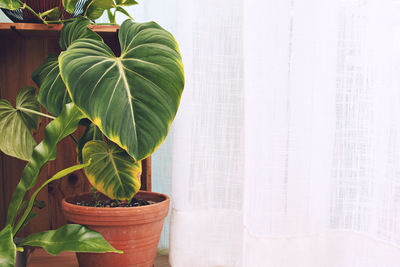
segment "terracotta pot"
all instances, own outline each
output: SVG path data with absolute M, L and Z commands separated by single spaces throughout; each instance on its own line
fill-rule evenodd
M 139 199 L 157 202 L 151 205 L 134 207 L 105 208 L 80 206 L 69 203 L 77 199 L 90 199 L 89 193 L 82 194 L 74 197 L 64 198 L 62 202 L 62 208 L 64 215 L 68 222 L 81 224 L 101 233 L 108 242 L 117 249 L 124 251 L 124 254 L 108 253 L 77 253 L 78 262 L 81 267 L 120 267 L 124 266 L 147 267 L 152 267 L 154 262 L 164 220 L 168 214 L 170 201 L 167 195 L 152 192 L 140 191 L 135 197 Z

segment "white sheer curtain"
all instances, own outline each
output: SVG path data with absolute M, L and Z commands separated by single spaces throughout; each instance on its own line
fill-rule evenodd
M 173 153 L 172 186 L 173 208 L 171 223 L 170 260 L 173 267 L 222 266 L 266 267 L 399 267 L 400 261 L 400 0 L 241 0 L 197 1 L 177 0 L 177 35 L 184 61 L 186 74 L 186 86 L 173 133 Z

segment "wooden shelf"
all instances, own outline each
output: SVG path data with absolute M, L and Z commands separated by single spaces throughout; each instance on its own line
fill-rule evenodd
M 4 36 L 17 35 L 24 37 L 42 37 L 40 36 L 49 37 L 58 37 L 59 34 L 63 26 L 62 24 L 52 24 L 48 25 L 32 23 L 0 23 L 0 37 Z M 89 29 L 90 28 L 101 35 L 103 37 L 109 37 L 114 36 L 118 31 L 120 27 L 119 25 L 89 25 Z

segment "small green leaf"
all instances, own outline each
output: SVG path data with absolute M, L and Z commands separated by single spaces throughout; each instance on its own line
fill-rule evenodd
M 13 0 L 0 0 L 0 8 L 2 8 L 10 10 L 15 10 L 20 8 L 21 6 L 17 1 Z
M 76 224 L 68 224 L 56 230 L 51 230 L 33 234 L 24 239 L 19 246 L 28 246 L 43 247 L 50 255 L 56 255 L 64 251 L 83 252 L 102 253 L 109 252 L 122 253 L 122 251 L 117 250 L 108 243 L 101 234 L 95 231 L 91 230 L 84 226 Z
M 92 123 L 86 128 L 86 129 L 83 135 L 78 142 L 77 146 L 78 150 L 78 158 L 79 162 L 83 163 L 82 156 L 82 150 L 84 146 L 88 141 L 100 140 L 104 139 L 103 138 L 102 132 L 98 129 L 98 127 Z
M 65 104 L 71 102 L 69 95 L 64 83 L 61 78 L 59 68 L 57 55 L 50 55 L 41 65 L 41 66 L 32 73 L 32 80 L 37 84 L 40 89 L 38 95 L 38 101 L 51 113 L 57 116 L 60 114 Z
M 65 24 L 61 31 L 59 43 L 62 50 L 66 50 L 74 41 L 85 38 L 102 41 L 102 38 L 97 34 L 89 29 L 88 26 L 92 23 L 88 19 L 81 17 L 79 17 L 72 22 Z
M 0 233 L 0 266 L 5 267 L 14 267 L 16 255 L 16 247 L 13 241 L 12 231 L 11 229 L 11 225 L 6 225 L 6 227 L 1 230 Z
M 65 11 L 66 10 L 68 13 L 73 14 L 75 9 L 75 8 L 78 1 L 79 0 L 62 0 L 63 6 Z
M 60 14 L 59 7 L 56 7 L 54 8 L 41 13 L 41 17 L 46 17 L 51 20 L 57 20 L 59 18 Z
M 13 108 L 11 104 L 6 100 L 0 100 L 0 150 L 6 154 L 23 160 L 29 160 L 36 142 L 33 137 L 31 131 L 37 128 L 38 116 L 28 111 L 36 112 L 40 111 L 40 106 L 36 98 L 34 87 L 23 87 L 17 95 L 16 102 L 16 108 Z
M 102 141 L 91 141 L 86 143 L 85 147 L 83 149 L 83 159 L 85 163 L 92 158 L 92 163 L 87 167 L 85 167 L 85 172 L 88 179 L 92 186 L 112 199 L 129 200 L 139 191 L 140 187 L 141 162 L 134 163 L 134 161 L 126 152 L 116 145 L 112 143 L 108 144 Z
M 113 0 L 92 0 L 92 1 L 88 6 L 86 12 L 86 16 L 90 19 L 94 20 L 100 18 L 104 11 L 105 10 L 116 7 Z
M 129 6 L 138 4 L 138 2 L 134 0 L 116 0 L 116 4 L 120 6 Z
M 117 6 L 116 10 L 124 14 L 130 18 L 130 19 L 134 20 L 126 10 L 119 6 Z

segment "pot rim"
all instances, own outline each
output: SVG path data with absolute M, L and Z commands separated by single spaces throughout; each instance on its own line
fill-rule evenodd
M 77 211 L 81 210 L 82 211 L 98 211 L 96 212 L 106 211 L 108 212 L 112 210 L 120 213 L 123 212 L 131 212 L 134 210 L 141 211 L 145 211 L 150 209 L 154 209 L 163 206 L 171 200 L 168 195 L 156 192 L 146 191 L 140 190 L 135 196 L 138 194 L 151 195 L 160 197 L 165 199 L 159 202 L 153 203 L 150 205 L 139 206 L 129 207 L 100 207 L 82 206 L 74 204 L 68 202 L 67 199 L 81 196 L 86 195 L 92 192 L 85 192 L 65 197 L 62 200 L 62 206 L 68 209 L 73 209 Z

